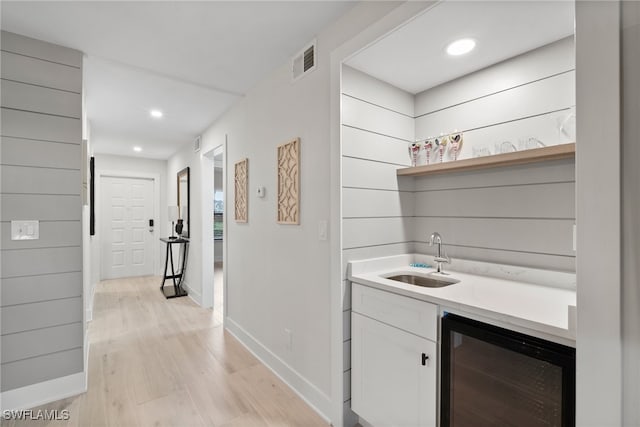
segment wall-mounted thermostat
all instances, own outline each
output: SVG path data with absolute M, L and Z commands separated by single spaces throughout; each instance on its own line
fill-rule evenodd
M 33 221 L 33 220 L 26 221 L 22 220 L 23 221 L 11 221 L 11 236 L 12 240 L 35 240 L 39 239 L 39 221 L 37 220 Z
M 257 188 L 257 195 L 260 199 L 261 198 L 265 197 L 266 193 L 266 191 L 265 187 L 260 186 L 258 187 Z

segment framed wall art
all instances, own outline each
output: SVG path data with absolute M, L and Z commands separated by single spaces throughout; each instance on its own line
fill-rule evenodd
M 277 147 L 277 158 L 278 164 L 277 171 L 278 175 L 277 184 L 277 223 L 282 224 L 291 224 L 298 225 L 300 222 L 300 139 L 297 138 L 293 140 Z
M 234 194 L 235 198 L 234 203 L 235 218 L 236 222 L 244 223 L 248 222 L 248 159 L 245 158 L 235 163 L 234 169 L 235 177 L 235 181 Z

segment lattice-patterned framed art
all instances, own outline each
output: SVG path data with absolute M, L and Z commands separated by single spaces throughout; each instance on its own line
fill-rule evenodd
M 278 168 L 277 193 L 278 200 L 277 209 L 277 223 L 282 224 L 291 224 L 298 225 L 300 222 L 300 139 L 298 138 L 277 147 Z
M 234 199 L 235 222 L 245 223 L 248 222 L 248 159 L 245 158 L 235 163 L 234 170 L 235 176 Z

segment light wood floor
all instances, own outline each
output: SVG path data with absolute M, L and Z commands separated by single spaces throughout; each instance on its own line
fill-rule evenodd
M 69 409 L 71 419 L 66 422 L 49 422 L 39 421 L 2 423 L 8 426 L 52 426 L 65 425 L 82 427 L 99 426 L 324 426 L 328 424 L 230 335 L 224 331 L 221 323 L 211 310 L 201 309 L 189 297 L 167 300 L 160 294 L 158 277 L 103 281 L 96 289 L 93 320 L 90 324 L 89 387 L 85 394 L 46 405 L 37 409 Z

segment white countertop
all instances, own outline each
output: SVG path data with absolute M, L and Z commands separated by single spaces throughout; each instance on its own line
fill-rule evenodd
M 444 279 L 459 279 L 459 283 L 440 288 L 426 288 L 384 278 L 391 275 L 407 273 L 421 275 L 435 272 L 435 268 L 409 267 L 411 263 L 422 262 L 432 265 L 432 258 L 424 255 L 410 254 L 404 255 L 349 262 L 349 281 L 437 304 L 447 311 L 483 320 L 489 320 L 494 324 L 565 344 L 575 346 L 576 330 L 575 314 L 576 296 L 574 274 L 459 260 L 454 260 L 452 265 L 445 264 L 445 272 L 449 273 Z

